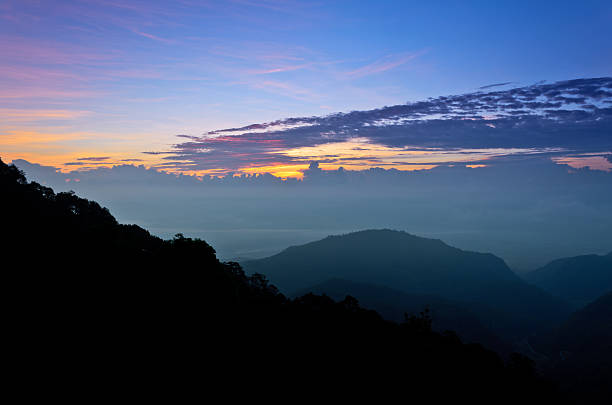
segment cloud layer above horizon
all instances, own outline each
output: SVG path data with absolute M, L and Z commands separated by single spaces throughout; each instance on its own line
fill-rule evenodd
M 109 166 L 132 162 L 167 170 L 195 173 L 272 172 L 282 176 L 299 176 L 310 158 L 320 161 L 323 168 L 342 166 L 356 169 L 365 167 L 428 168 L 438 163 L 480 164 L 509 148 L 514 155 L 561 147 L 549 142 L 496 142 L 478 127 L 471 143 L 464 134 L 476 123 L 459 123 L 459 117 L 492 116 L 485 104 L 504 104 L 504 100 L 478 98 L 473 95 L 428 99 L 443 94 L 493 93 L 546 80 L 612 76 L 612 4 L 602 0 L 577 3 L 503 1 L 492 3 L 437 4 L 396 1 L 353 1 L 315 2 L 295 0 L 177 0 L 59 0 L 51 2 L 28 0 L 5 0 L 0 5 L 0 154 L 6 160 L 25 159 L 70 170 Z M 546 97 L 551 106 L 532 106 L 543 101 L 525 94 L 520 108 L 506 103 L 502 108 L 521 116 L 534 109 L 579 111 L 573 116 L 559 119 L 585 122 L 579 108 L 549 92 Z M 600 94 L 588 93 L 583 104 L 586 115 L 594 112 L 587 105 L 604 110 Z M 501 116 L 496 115 L 497 135 L 510 137 Z M 428 145 L 418 133 L 426 131 L 434 133 Z M 602 163 L 601 156 L 590 156 L 589 164 Z
M 353 170 L 374 167 L 396 168 L 405 170 L 426 169 L 441 165 L 463 164 L 468 165 L 487 164 L 499 157 L 541 154 L 548 158 L 578 167 L 585 166 L 606 171 L 612 169 L 607 157 L 612 149 L 612 78 L 592 78 L 506 89 L 434 98 L 423 101 L 373 110 L 314 117 L 291 118 L 272 122 L 212 131 L 199 136 L 179 135 L 185 141 L 175 145 L 172 150 L 148 152 L 162 155 L 165 162 L 156 166 L 161 169 L 183 172 L 214 174 L 268 172 L 277 173 L 281 176 L 299 176 L 312 160 L 319 162 L 322 168 L 335 169 L 341 166 Z M 508 83 L 484 87 L 488 90 Z

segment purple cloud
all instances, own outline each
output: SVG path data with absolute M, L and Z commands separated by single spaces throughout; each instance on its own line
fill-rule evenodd
M 320 117 L 301 117 L 208 132 L 201 136 L 180 135 L 190 141 L 176 144 L 173 149 L 161 152 L 145 152 L 151 154 L 166 154 L 164 167 L 180 170 L 209 170 L 234 171 L 251 167 L 294 164 L 304 164 L 310 159 L 324 156 L 290 154 L 286 151 L 308 147 L 359 141 L 366 144 L 356 146 L 352 150 L 369 149 L 370 144 L 386 148 L 400 148 L 452 150 L 473 149 L 525 149 L 549 152 L 556 150 L 593 151 L 609 150 L 612 145 L 612 109 L 608 103 L 612 98 L 612 78 L 597 78 L 566 81 L 549 84 L 540 84 L 500 91 L 482 92 L 434 98 L 418 102 L 365 111 L 357 111 Z M 398 161 L 381 161 L 381 156 L 369 152 L 367 156 L 346 157 L 345 160 L 380 162 L 380 166 Z M 342 163 L 342 155 L 336 161 Z

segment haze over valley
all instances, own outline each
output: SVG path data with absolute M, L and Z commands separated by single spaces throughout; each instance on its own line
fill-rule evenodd
M 149 168 L 134 163 L 110 164 L 109 158 L 82 158 L 63 167 L 44 166 L 23 160 L 14 161 L 30 178 L 59 190 L 72 190 L 110 206 L 122 221 L 141 224 L 159 236 L 169 237 L 179 232 L 212 241 L 223 259 L 259 258 L 276 253 L 290 245 L 306 243 L 330 235 L 365 229 L 386 227 L 444 240 L 461 248 L 498 254 L 517 272 L 534 269 L 562 256 L 609 252 L 612 242 L 612 137 L 612 77 L 539 84 L 507 90 L 486 89 L 470 94 L 445 97 L 375 110 L 319 117 L 286 119 L 278 122 L 228 130 L 218 130 L 176 145 L 164 158 L 167 163 Z M 272 159 L 282 168 L 292 164 L 299 177 L 283 177 L 282 173 L 244 173 L 241 164 L 268 165 Z M 209 174 L 195 173 L 211 164 L 230 172 Z M 172 168 L 188 171 L 171 174 L 154 170 Z M 294 155 L 281 149 L 307 152 Z

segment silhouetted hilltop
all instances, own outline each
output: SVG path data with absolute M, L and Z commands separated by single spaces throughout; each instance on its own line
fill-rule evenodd
M 336 300 L 342 300 L 348 295 L 356 298 L 363 307 L 377 311 L 383 318 L 397 322 L 402 322 L 406 315 L 415 315 L 428 310 L 432 320 L 432 328 L 438 332 L 454 331 L 463 341 L 482 344 L 486 347 L 500 353 L 510 353 L 510 346 L 502 341 L 483 325 L 476 316 L 460 304 L 432 295 L 409 294 L 392 288 L 371 284 L 354 282 L 340 279 L 332 279 L 305 289 L 298 293 L 297 297 L 308 293 L 325 294 Z
M 339 236 L 333 236 L 301 246 L 292 247 L 272 257 L 243 263 L 246 271 L 265 273 L 282 291 L 293 292 L 325 281 L 331 278 L 339 278 L 391 287 L 408 293 L 419 294 L 433 294 L 449 300 L 462 302 L 479 317 L 484 324 L 503 336 L 515 337 L 525 335 L 533 331 L 561 321 L 571 312 L 565 303 L 526 283 L 513 273 L 501 259 L 493 255 L 460 250 L 437 240 L 418 237 L 404 232 L 388 230 L 367 230 Z
M 526 280 L 556 296 L 560 297 L 573 303 L 577 306 L 581 306 L 612 290 L 612 253 L 605 256 L 594 255 L 586 255 L 560 259 L 551 262 L 543 267 L 525 275 Z
M 365 278 L 369 280 L 376 279 L 387 282 L 393 281 L 392 285 L 410 291 L 421 292 L 425 290 L 454 291 L 460 295 L 466 295 L 457 290 L 452 281 L 472 280 L 479 283 L 483 278 L 504 281 L 517 281 L 518 277 L 507 268 L 502 260 L 492 255 L 465 251 L 451 247 L 439 240 L 418 237 L 405 232 L 389 230 L 365 230 L 344 235 L 330 236 L 322 240 L 299 246 L 293 246 L 274 256 L 245 263 L 249 268 L 267 268 L 279 287 L 287 291 L 303 288 L 303 284 L 322 282 L 332 276 L 352 276 L 355 281 Z M 282 264 L 292 265 L 286 271 L 276 272 L 278 266 Z M 308 259 L 301 264 L 292 262 L 298 256 Z M 329 273 L 329 267 L 334 267 L 333 275 Z
M 175 396 L 187 389 L 193 391 L 221 389 L 227 392 L 248 392 L 251 397 L 300 396 L 304 398 L 326 398 L 391 400 L 401 395 L 432 400 L 449 397 L 488 403 L 492 395 L 509 404 L 526 397 L 543 400 L 557 397 L 551 386 L 537 377 L 529 360 L 516 354 L 506 366 L 497 355 L 477 345 L 464 344 L 454 335 L 433 333 L 428 317 L 411 317 L 401 324 L 385 321 L 375 312 L 362 309 L 353 297 L 337 303 L 328 297 L 309 294 L 289 301 L 259 273 L 248 278 L 237 263 L 220 263 L 210 245 L 178 235 L 172 240 L 160 240 L 137 226 L 118 224 L 111 214 L 94 202 L 28 182 L 19 170 L 0 161 L 0 177 L 3 262 L 11 267 L 4 267 L 7 307 L 5 343 L 19 358 L 8 365 L 13 375 L 45 375 L 41 383 L 52 389 L 81 390 L 95 397 L 134 388 L 141 395 L 166 387 Z M 101 381 L 105 387 L 99 395 Z

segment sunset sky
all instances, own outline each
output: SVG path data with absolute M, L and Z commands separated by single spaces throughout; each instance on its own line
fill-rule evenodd
M 367 110 L 450 95 L 501 90 L 573 79 L 612 76 L 612 3 L 608 1 L 440 2 L 381 1 L 377 2 L 249 0 L 207 1 L 58 0 L 54 1 L 0 0 L 0 157 L 6 161 L 21 159 L 69 170 L 121 164 L 142 164 L 167 170 L 201 174 L 254 173 L 270 172 L 283 177 L 298 177 L 310 160 L 322 161 L 322 167 L 356 169 L 378 166 L 408 170 L 429 168 L 442 163 L 478 165 L 484 160 L 501 155 L 553 153 L 557 162 L 568 162 L 568 152 L 581 153 L 581 159 L 607 171 L 612 168 L 599 144 L 579 151 L 569 145 L 486 145 L 456 144 L 450 149 L 357 133 L 338 137 L 338 127 L 319 128 L 320 120 L 280 120 L 293 117 L 323 117 L 338 112 Z M 598 96 L 585 86 L 591 105 L 603 111 L 609 96 Z M 482 114 L 475 119 L 494 131 L 496 117 Z M 363 129 L 390 124 L 373 118 L 360 121 Z M 299 136 L 300 142 L 274 132 L 287 130 Z M 243 128 L 255 123 L 275 123 L 265 126 Z

